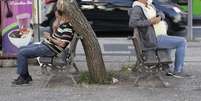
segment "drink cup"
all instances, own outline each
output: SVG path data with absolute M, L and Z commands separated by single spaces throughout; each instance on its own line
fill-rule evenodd
M 21 14 L 20 14 L 16 16 L 17 22 L 19 29 L 20 32 L 25 33 L 27 31 L 28 31 L 30 24 L 30 19 L 31 15 L 28 13 L 23 13 Z

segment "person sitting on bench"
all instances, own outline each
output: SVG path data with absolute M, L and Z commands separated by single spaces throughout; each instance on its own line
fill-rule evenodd
M 61 52 L 66 48 L 64 47 L 68 47 L 69 44 L 72 40 L 74 31 L 73 28 L 70 23 L 70 17 L 69 12 L 67 12 L 66 8 L 62 7 L 58 7 L 61 9 L 57 9 L 55 12 L 56 19 L 55 20 L 52 27 L 53 31 L 53 33 L 51 34 L 47 32 L 44 32 L 44 40 L 39 44 L 31 44 L 27 46 L 23 47 L 22 46 L 17 54 L 17 73 L 19 74 L 18 78 L 13 81 L 12 84 L 19 85 L 24 84 L 28 84 L 31 80 L 32 82 L 32 78 L 30 75 L 28 71 L 28 58 L 42 57 L 46 56 L 54 56 Z
M 161 48 L 176 49 L 174 67 L 174 71 L 166 73 L 169 75 L 180 78 L 187 77 L 191 76 L 190 75 L 186 73 L 183 72 L 184 65 L 185 51 L 187 46 L 187 42 L 185 38 L 181 37 L 173 36 L 168 36 L 167 33 L 167 25 L 165 21 L 164 22 L 165 17 L 163 13 L 156 9 L 152 4 L 152 0 L 137 0 L 133 2 L 133 7 L 130 9 L 129 9 L 128 13 L 130 17 L 129 22 L 129 26 L 132 28 L 138 28 L 139 34 L 141 34 L 143 41 L 144 48 L 148 48 L 155 47 Z

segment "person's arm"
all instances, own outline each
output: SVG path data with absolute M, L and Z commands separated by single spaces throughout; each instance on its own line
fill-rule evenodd
M 45 38 L 49 41 L 60 47 L 62 47 L 62 48 L 66 46 L 66 42 L 64 40 L 57 38 L 51 38 L 53 37 L 49 34 L 51 33 L 45 32 L 44 33 L 44 38 Z
M 143 27 L 152 25 L 151 21 L 147 19 L 146 20 L 142 20 L 141 17 L 144 16 L 143 13 L 142 8 L 136 6 L 136 7 L 129 9 L 128 13 L 130 17 L 129 20 L 129 27 L 133 28 L 136 27 Z
M 156 9 L 156 11 L 157 15 L 161 17 L 161 20 L 164 20 L 165 18 L 165 14 L 163 12 L 158 9 Z
M 52 38 L 50 35 L 49 40 L 49 41 L 53 42 L 55 44 L 60 47 L 64 48 L 66 46 L 66 42 L 64 40 L 57 38 L 58 39 Z
M 146 15 L 143 14 L 142 8 L 138 7 L 135 7 L 130 9 L 129 10 L 128 12 L 130 16 L 129 23 L 129 27 L 133 28 L 136 27 L 144 27 L 159 23 L 161 20 L 163 16 L 164 19 L 164 15 L 161 15 L 164 13 L 159 13 L 159 16 L 151 18 L 152 19 L 148 19 L 142 20 L 141 17 Z

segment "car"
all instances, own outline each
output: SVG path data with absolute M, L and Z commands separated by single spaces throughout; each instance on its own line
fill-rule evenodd
M 133 0 L 78 0 L 78 4 L 79 4 L 82 11 L 88 20 L 95 32 L 96 32 L 97 36 L 130 36 L 132 35 L 132 31 L 133 30 L 128 27 L 129 18 L 128 13 L 127 14 L 128 9 L 132 7 Z M 183 12 L 180 10 L 178 5 L 174 3 L 169 0 L 153 0 L 153 3 L 157 9 L 159 9 L 164 12 L 164 13 L 166 17 L 165 21 L 166 20 L 168 24 L 168 33 L 169 35 L 180 36 L 186 36 L 187 15 L 187 13 Z

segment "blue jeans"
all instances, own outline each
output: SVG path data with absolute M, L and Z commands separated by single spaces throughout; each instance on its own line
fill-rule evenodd
M 51 51 L 48 47 L 42 44 L 30 44 L 30 45 L 23 47 L 22 46 L 17 54 L 17 74 L 24 75 L 25 75 L 29 74 L 28 69 L 28 58 L 32 58 L 44 56 L 54 56 L 55 54 L 55 53 Z
M 187 42 L 185 38 L 181 37 L 173 36 L 168 36 L 162 35 L 157 37 L 158 42 L 158 46 L 159 48 L 163 48 L 176 49 L 175 56 L 174 68 L 174 72 L 180 72 L 182 71 L 184 66 L 185 50 L 187 46 Z

